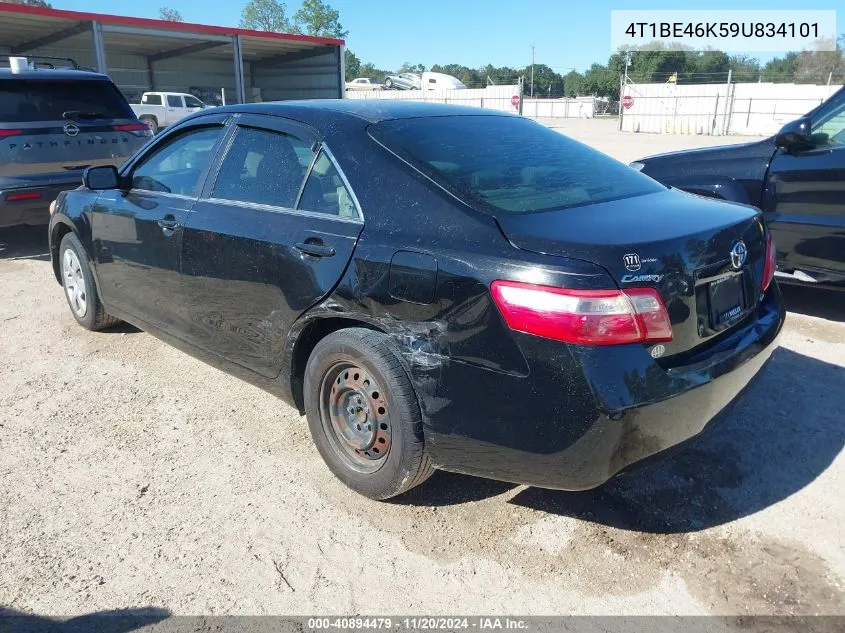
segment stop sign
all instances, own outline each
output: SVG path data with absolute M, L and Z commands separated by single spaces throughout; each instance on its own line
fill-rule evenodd
M 513 95 L 511 99 L 511 103 L 513 107 L 518 107 L 519 105 L 520 99 L 519 95 Z
M 632 107 L 634 103 L 633 97 L 629 95 L 625 95 L 622 99 L 622 104 L 623 108 L 628 109 Z

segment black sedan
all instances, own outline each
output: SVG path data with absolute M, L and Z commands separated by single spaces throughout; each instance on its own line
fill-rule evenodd
M 53 267 L 77 322 L 93 331 L 124 320 L 269 391 L 306 414 L 315 445 L 330 469 L 349 487 L 372 498 L 386 499 L 421 483 L 437 468 L 551 488 L 593 488 L 633 463 L 697 435 L 737 397 L 769 358 L 785 316 L 774 277 L 773 247 L 758 210 L 720 203 L 672 190 L 587 147 L 518 116 L 467 108 L 411 103 L 334 100 L 229 106 L 190 116 L 146 145 L 120 169 L 90 167 L 81 188 L 58 197 L 49 230 Z
M 642 159 L 633 165 L 662 183 L 697 194 L 760 207 L 777 246 L 778 278 L 784 281 L 845 290 L 845 132 L 845 87 L 807 115 L 787 124 L 776 136 L 757 142 L 677 152 Z

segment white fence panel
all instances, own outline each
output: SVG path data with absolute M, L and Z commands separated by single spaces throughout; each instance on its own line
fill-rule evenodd
M 534 118 L 594 118 L 596 109 L 594 97 L 580 97 L 576 98 L 543 99 L 533 98 L 525 98 L 523 105 L 523 116 Z
M 767 135 L 775 133 L 783 124 L 800 116 L 818 105 L 838 90 L 840 86 L 756 83 L 675 85 L 676 84 L 632 84 L 626 87 L 623 96 L 632 97 L 631 107 L 622 109 L 622 130 L 629 132 L 717 135 L 730 134 Z
M 821 103 L 836 92 L 841 86 L 806 85 L 802 84 L 736 84 L 729 133 L 734 134 L 765 135 L 773 134 L 786 123 L 798 118 Z
M 518 108 L 512 104 L 512 97 L 519 94 L 519 85 L 507 85 L 505 86 L 490 86 L 480 89 L 422 90 L 386 90 L 364 91 L 346 91 L 346 98 L 352 99 L 387 100 L 405 100 L 462 105 L 511 112 L 517 112 Z
M 519 112 L 513 97 L 519 97 L 519 85 L 502 85 L 476 89 L 457 89 L 430 91 L 426 90 L 387 90 L 365 91 L 346 91 L 346 98 L 368 100 L 407 100 L 464 105 L 514 113 Z M 557 99 L 523 98 L 523 116 L 534 118 L 591 118 L 596 115 L 595 97 L 566 98 Z

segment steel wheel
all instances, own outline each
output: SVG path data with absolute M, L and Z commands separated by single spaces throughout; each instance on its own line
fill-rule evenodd
M 391 425 L 388 401 L 382 388 L 368 371 L 353 362 L 337 362 L 325 373 L 320 389 L 320 417 L 325 433 L 334 452 L 351 468 L 362 473 L 371 473 L 380 469 L 384 463 L 391 446 Z
M 76 254 L 72 249 L 66 248 L 62 260 L 62 273 L 63 283 L 71 309 L 73 310 L 77 317 L 82 318 L 86 315 L 88 303 L 85 281 L 81 265 L 79 259 Z

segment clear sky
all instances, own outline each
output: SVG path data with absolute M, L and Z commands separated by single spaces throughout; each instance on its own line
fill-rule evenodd
M 405 62 L 413 64 L 459 63 L 472 67 L 484 65 L 523 67 L 531 62 L 531 45 L 535 46 L 536 61 L 561 71 L 586 69 L 594 62 L 605 63 L 611 51 L 609 31 L 611 9 L 660 9 L 665 7 L 692 9 L 839 9 L 838 33 L 845 31 L 845 0 L 824 0 L 805 3 L 794 0 L 685 0 L 682 4 L 674 0 L 659 2 L 648 0 L 631 1 L 575 0 L 327 0 L 340 11 L 342 24 L 349 32 L 346 45 L 363 60 L 392 71 Z M 112 0 L 51 0 L 54 8 L 125 14 L 140 17 L 157 17 L 159 6 L 167 5 L 180 11 L 185 21 L 237 27 L 245 0 L 151 0 L 117 3 Z M 295 13 L 301 0 L 287 0 L 288 15 Z M 756 54 L 764 62 L 775 54 Z

